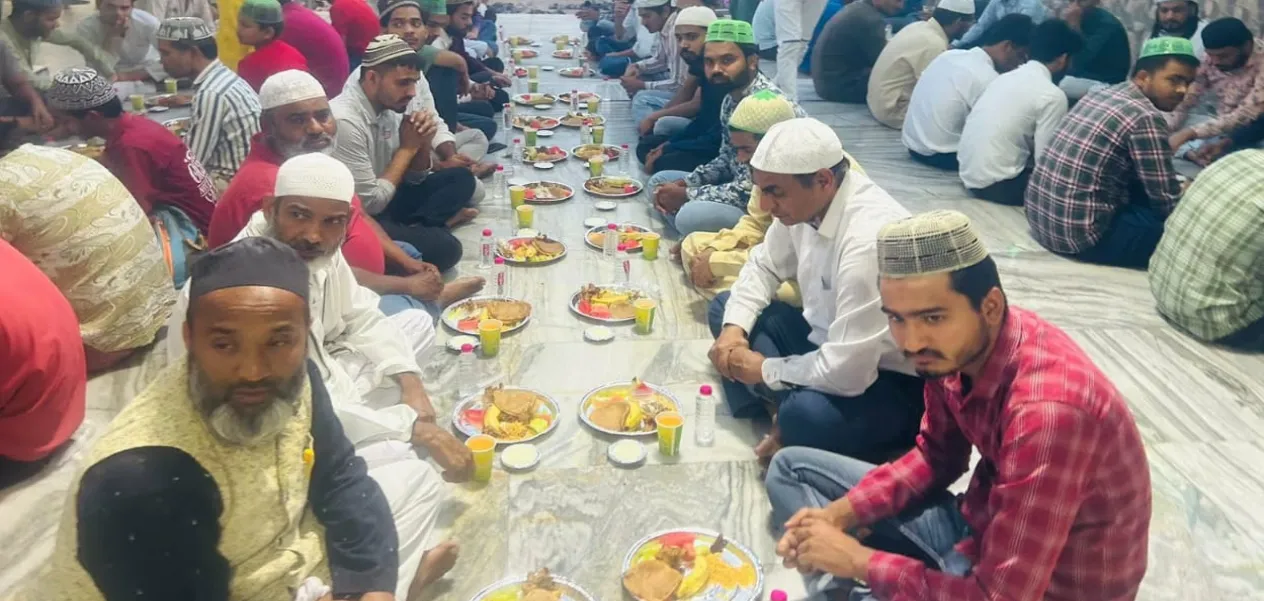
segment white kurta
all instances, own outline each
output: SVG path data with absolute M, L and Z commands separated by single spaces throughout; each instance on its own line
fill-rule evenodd
M 915 84 L 902 128 L 902 140 L 906 148 L 924 156 L 957 152 L 966 119 L 975 103 L 987 87 L 997 76 L 991 57 L 981 47 L 968 50 L 950 50 L 941 54 L 932 61 Z
M 908 216 L 909 212 L 863 174 L 849 170 L 818 228 L 806 223 L 788 226 L 774 219 L 762 243 L 754 248 L 732 288 L 723 323 L 737 325 L 749 333 L 761 312 L 770 304 L 782 282 L 797 278 L 803 300 L 803 316 L 811 328 L 808 339 L 820 348 L 804 355 L 764 360 L 763 381 L 775 391 L 796 385 L 843 397 L 859 396 L 877 380 L 878 369 L 914 373 L 891 337 L 886 316 L 880 310 L 876 248 L 877 232 L 883 225 Z
M 1002 181 L 1015 178 L 1041 155 L 1053 136 L 1059 123 L 1068 110 L 1068 99 L 1053 81 L 1048 68 L 1042 63 L 1032 60 L 1012 71 L 998 76 L 977 100 L 962 130 L 958 151 L 960 179 L 968 189 L 982 189 Z
M 804 58 L 815 27 L 825 8 L 826 0 L 764 0 L 765 2 L 775 1 L 774 8 L 776 37 L 778 46 L 776 84 L 791 101 L 797 98 L 797 85 L 798 69 Z

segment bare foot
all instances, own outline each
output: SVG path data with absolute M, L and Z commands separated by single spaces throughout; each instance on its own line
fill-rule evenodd
M 767 468 L 773 457 L 782 447 L 778 433 L 774 433 L 764 437 L 754 448 L 758 462 L 762 467 Z
M 454 541 L 445 541 L 424 554 L 409 589 L 408 596 L 409 601 L 419 601 L 421 591 L 427 586 L 437 581 L 454 567 L 459 555 L 459 545 Z
M 462 209 L 448 220 L 445 224 L 447 228 L 453 228 L 471 221 L 478 216 L 479 210 L 469 207 Z
M 669 253 L 673 261 L 677 262 L 681 262 L 682 250 L 682 246 L 679 242 L 670 248 Z
M 471 296 L 482 290 L 485 284 L 484 277 L 469 276 L 455 279 L 451 282 L 445 284 L 438 298 L 438 302 L 441 307 L 446 307 L 455 302 L 462 300 Z
M 491 175 L 495 170 L 495 165 L 493 164 L 480 162 L 475 164 L 470 167 L 471 172 L 479 179 L 483 179 Z

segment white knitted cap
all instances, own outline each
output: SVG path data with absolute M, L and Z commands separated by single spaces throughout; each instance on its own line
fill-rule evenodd
M 919 214 L 887 224 L 879 230 L 876 247 L 880 274 L 884 277 L 893 278 L 914 277 L 956 271 L 977 264 L 987 258 L 988 253 L 966 215 L 954 210 L 937 210 Z
M 711 8 L 703 6 L 691 6 L 680 11 L 677 16 L 676 25 L 695 26 L 705 28 L 718 18 L 715 13 Z
M 259 101 L 262 109 L 266 110 L 301 101 L 317 98 L 326 98 L 325 91 L 319 82 L 308 72 L 293 69 L 279 72 L 267 78 L 260 88 L 259 93 Z
M 822 169 L 829 169 L 842 162 L 845 156 L 840 139 L 829 126 L 813 118 L 795 118 L 775 124 L 767 132 L 755 150 L 750 163 L 751 167 L 761 171 L 783 174 L 810 174 Z
M 346 166 L 338 160 L 319 152 L 313 152 L 288 159 L 281 166 L 277 174 L 274 195 L 280 197 L 293 196 L 334 200 L 350 203 L 355 195 L 355 184 L 353 176 Z
M 974 15 L 976 10 L 974 0 L 941 0 L 935 7 L 936 8 L 962 14 Z

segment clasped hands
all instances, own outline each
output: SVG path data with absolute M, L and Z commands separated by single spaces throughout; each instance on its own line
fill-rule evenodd
M 856 526 L 856 517 L 845 499 L 833 503 L 825 508 L 808 508 L 799 510 L 785 525 L 785 533 L 778 542 L 776 552 L 786 567 L 796 569 L 803 573 L 821 572 L 852 580 L 866 580 L 868 563 L 874 552 L 845 531 Z
M 746 334 L 739 326 L 726 324 L 707 355 L 711 362 L 724 378 L 750 385 L 755 385 L 763 382 L 763 364 L 765 357 L 761 354 L 750 349 Z

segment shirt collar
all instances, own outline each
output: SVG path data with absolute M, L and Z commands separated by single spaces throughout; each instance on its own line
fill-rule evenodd
M 817 230 L 818 234 L 826 238 L 833 239 L 842 227 L 847 202 L 854 193 L 854 179 L 849 168 L 845 173 L 842 181 L 823 217 L 813 219 L 818 223 L 812 224 Z
M 205 82 L 205 80 L 209 78 L 212 73 L 220 68 L 224 68 L 222 62 L 217 58 L 210 62 L 196 78 L 193 83 L 194 88 Z
M 1047 66 L 1036 60 L 1030 60 L 1021 67 L 1042 75 L 1042 77 L 1052 82 L 1052 75 Z

